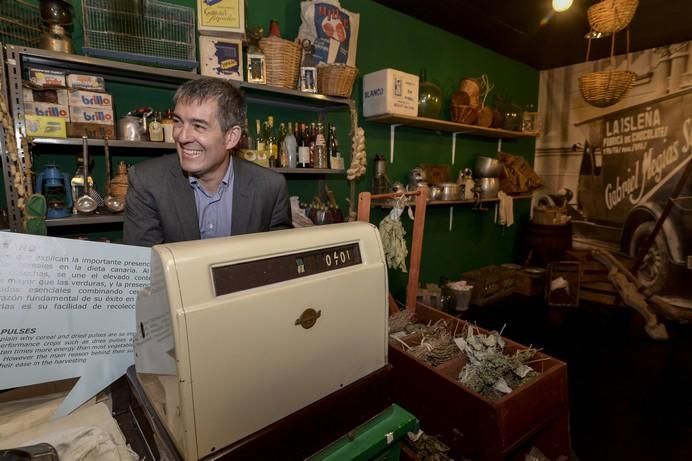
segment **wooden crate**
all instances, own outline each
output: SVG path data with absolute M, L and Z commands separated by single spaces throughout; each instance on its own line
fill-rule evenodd
M 456 375 L 463 365 L 463 358 L 458 357 L 434 368 L 406 353 L 398 343 L 392 342 L 389 348 L 389 359 L 394 368 L 393 384 L 396 402 L 420 418 L 422 429 L 431 434 L 439 434 L 443 442 L 450 446 L 455 456 L 463 456 L 479 461 L 522 459 L 521 453 L 533 444 L 551 459 L 570 454 L 569 425 L 569 415 L 566 365 L 560 361 L 540 353 L 535 357 L 542 360 L 533 364 L 540 375 L 499 400 L 491 400 L 461 385 L 456 379 Z M 419 303 L 416 307 L 416 316 L 420 322 L 436 321 L 444 318 L 451 327 L 460 331 L 465 322 Z M 506 339 L 508 352 L 526 347 Z
M 473 286 L 470 303 L 477 306 L 484 306 L 495 302 L 512 294 L 514 289 L 515 275 L 516 271 L 498 266 L 488 266 L 477 270 L 466 272 L 461 274 L 461 279 L 466 281 Z

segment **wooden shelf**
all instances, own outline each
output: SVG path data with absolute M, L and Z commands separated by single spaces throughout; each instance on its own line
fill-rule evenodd
M 534 138 L 538 136 L 539 132 L 523 132 L 492 128 L 486 128 L 478 126 L 464 124 L 443 120 L 421 117 L 417 117 L 387 114 L 365 118 L 366 121 L 393 125 L 401 125 L 425 129 L 468 134 L 485 137 L 510 139 L 511 138 Z
M 108 143 L 109 147 L 116 148 L 158 149 L 175 150 L 175 144 L 173 143 L 142 141 L 112 140 L 109 139 Z M 29 142 L 36 145 L 82 145 L 82 138 L 48 138 L 36 137 L 34 138 L 28 138 Z M 97 146 L 104 146 L 104 139 L 89 139 L 88 141 L 88 147 Z
M 74 215 L 63 218 L 46 219 L 46 227 L 59 227 L 64 226 L 104 224 L 111 223 L 118 223 L 123 222 L 123 213 L 116 213 L 118 214 L 86 215 Z
M 269 168 L 275 171 L 284 174 L 300 174 L 323 175 L 340 175 L 345 174 L 345 170 L 341 169 L 328 169 L 306 168 Z
M 437 200 L 435 201 L 429 201 L 426 206 L 454 206 L 473 205 L 478 202 L 475 200 L 455 200 L 445 201 Z M 373 201 L 373 205 L 384 208 L 392 208 L 391 199 L 386 201 Z M 519 199 L 529 199 L 533 196 L 530 194 L 523 194 L 511 196 L 514 200 Z M 480 202 L 485 203 L 499 202 L 499 199 L 495 198 L 488 198 L 486 199 L 481 199 Z

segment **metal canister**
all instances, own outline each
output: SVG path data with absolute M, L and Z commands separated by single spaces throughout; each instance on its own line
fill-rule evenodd
M 383 156 L 379 155 L 375 155 L 374 160 L 374 165 L 373 172 L 374 170 L 373 185 L 373 193 L 378 194 L 382 194 L 387 192 L 386 162 Z

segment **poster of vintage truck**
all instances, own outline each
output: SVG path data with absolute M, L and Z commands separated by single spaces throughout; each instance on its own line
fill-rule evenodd
M 669 199 L 673 201 L 672 209 L 644 260 L 638 275 L 642 282 L 656 291 L 666 289 L 666 283 L 674 275 L 671 271 L 675 265 L 683 270 L 688 269 L 692 252 L 692 183 L 685 181 L 678 196 L 673 198 L 673 190 L 678 184 L 687 165 L 692 159 L 692 88 L 577 123 L 584 135 L 583 154 L 578 183 L 578 205 L 586 221 L 603 227 L 601 235 L 614 234 L 621 250 L 633 257 L 640 256 L 645 242 Z
M 552 194 L 563 188 L 574 192 L 570 205 L 576 210 L 572 223 L 575 245 L 579 247 L 600 247 L 636 258 L 643 252 L 644 244 L 671 198 L 671 210 L 637 274 L 641 282 L 652 290 L 676 300 L 676 304 L 692 307 L 692 232 L 692 185 L 689 179 L 683 183 L 678 197 L 671 197 L 686 168 L 692 161 L 692 42 L 684 42 L 622 56 L 542 71 L 539 89 L 539 109 L 542 130 L 536 145 L 535 170 L 546 182 L 544 193 Z M 585 73 L 613 69 L 631 69 L 637 76 L 633 85 L 621 101 L 607 108 L 592 107 L 585 102 L 579 91 L 579 77 Z

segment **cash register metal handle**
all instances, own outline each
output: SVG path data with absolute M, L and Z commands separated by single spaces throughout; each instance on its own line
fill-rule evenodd
M 314 326 L 318 318 L 321 317 L 321 310 L 316 312 L 313 308 L 309 308 L 305 310 L 295 322 L 294 325 L 301 325 L 305 329 L 309 329 Z

